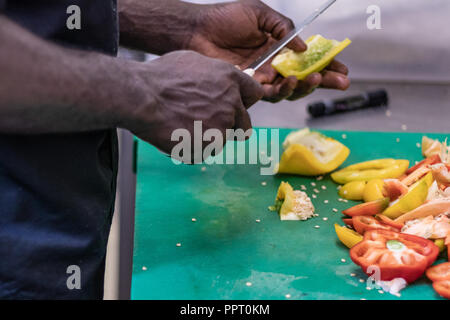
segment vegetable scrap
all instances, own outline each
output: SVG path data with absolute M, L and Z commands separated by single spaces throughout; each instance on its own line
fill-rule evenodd
M 282 182 L 278 190 L 274 205 L 270 209 L 278 212 L 281 220 L 306 220 L 315 216 L 314 212 L 315 210 L 311 200 L 305 192 L 298 190 L 294 190 L 290 184 L 286 182 Z

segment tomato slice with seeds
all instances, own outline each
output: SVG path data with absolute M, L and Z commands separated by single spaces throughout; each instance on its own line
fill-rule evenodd
M 450 280 L 444 280 L 442 281 L 438 281 L 433 283 L 433 287 L 436 292 L 441 296 L 447 299 L 450 299 Z
M 394 231 L 399 233 L 401 229 L 391 226 L 373 217 L 369 216 L 356 216 L 352 218 L 353 222 L 353 226 L 354 228 L 359 234 L 364 235 L 365 232 L 371 230 L 376 230 L 378 229 Z
M 450 262 L 445 262 L 447 263 L 442 263 L 438 265 L 432 267 L 427 270 L 426 273 L 427 276 L 431 281 L 436 282 L 434 281 L 450 280 Z
M 396 222 L 388 217 L 382 214 L 381 214 L 374 216 L 382 222 L 397 229 L 399 229 L 399 233 L 403 227 L 404 225 L 405 224 Z
M 413 282 L 423 275 L 425 271 L 436 259 L 439 253 L 439 249 L 432 241 L 416 236 L 388 230 L 369 230 L 364 235 L 364 239 L 350 250 L 350 255 L 353 262 L 361 267 L 366 274 L 371 275 L 368 271 L 370 266 L 378 267 L 379 271 L 380 280 L 389 281 L 395 278 L 403 278 L 409 283 Z

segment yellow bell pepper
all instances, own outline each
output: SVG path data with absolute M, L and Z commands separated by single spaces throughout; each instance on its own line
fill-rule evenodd
M 373 179 L 369 181 L 368 182 L 363 193 L 363 198 L 364 202 L 369 202 L 381 199 L 385 198 L 384 197 L 383 192 L 384 180 L 382 179 Z
M 377 160 L 373 160 L 352 165 L 331 174 L 331 178 L 338 184 L 345 184 L 352 181 L 368 181 L 374 179 L 380 179 L 397 178 L 404 174 L 409 165 L 409 160 L 381 159 Z
M 276 200 L 276 204 L 278 200 L 280 206 L 278 212 L 279 210 L 280 216 L 281 216 L 293 211 L 294 207 L 294 202 L 295 198 L 294 191 L 292 187 L 289 183 L 285 182 L 281 182 L 280 186 L 277 193 Z
M 281 220 L 306 220 L 313 217 L 315 208 L 307 194 L 303 192 L 298 190 L 294 190 L 290 184 L 286 182 L 281 182 L 280 186 L 278 190 L 274 206 L 268 207 L 272 211 L 277 211 L 279 214 Z
M 428 175 L 417 182 L 409 189 L 408 193 L 403 196 L 396 202 L 392 205 L 387 208 L 382 214 L 387 216 L 392 219 L 396 219 L 402 215 L 415 209 L 421 205 L 426 201 L 428 195 L 429 185 L 429 179 Z
M 423 178 L 422 178 L 426 183 L 428 187 L 429 188 L 430 188 L 434 181 L 434 180 L 432 172 L 430 172 Z
M 442 252 L 446 249 L 445 240 L 446 239 L 438 239 L 434 240 L 434 242 L 438 247 L 440 251 L 441 252 Z
M 346 184 L 340 188 L 339 193 L 340 197 L 344 198 L 345 199 L 358 201 L 363 199 L 364 189 L 365 191 L 366 186 L 366 182 L 364 181 L 353 181 Z
M 299 53 L 294 52 L 293 50 L 285 49 L 273 59 L 272 65 L 279 73 L 285 77 L 294 76 L 299 80 L 303 80 L 310 74 L 314 72 L 319 72 L 329 65 L 333 58 L 337 55 L 349 45 L 351 42 L 348 38 L 341 42 L 324 38 L 320 35 L 313 35 L 305 41 L 308 47 L 307 51 Z
M 286 173 L 310 176 L 322 175 L 330 172 L 334 170 L 342 164 L 347 158 L 350 152 L 348 148 L 337 140 L 327 137 L 320 133 L 306 129 L 291 133 L 286 139 L 283 144 L 285 150 L 282 154 L 280 164 L 276 167 L 275 172 L 280 173 Z
M 349 248 L 351 248 L 363 240 L 363 236 L 357 233 L 357 232 L 346 227 L 341 226 L 337 224 L 334 224 L 335 230 L 338 237 L 343 244 Z

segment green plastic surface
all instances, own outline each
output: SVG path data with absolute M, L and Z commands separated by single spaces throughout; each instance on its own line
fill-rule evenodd
M 337 185 L 332 182 L 328 175 L 321 181 L 311 178 L 289 175 L 261 176 L 259 165 L 175 165 L 169 158 L 143 142 L 139 142 L 135 240 L 131 298 L 137 299 L 369 299 L 440 299 L 425 277 L 401 291 L 401 297 L 366 289 L 366 275 L 350 260 L 348 250 L 338 240 L 334 230 L 334 222 L 343 225 L 340 211 L 352 206 L 353 202 L 338 202 Z M 424 134 L 411 133 L 345 132 L 347 138 L 343 140 L 343 132 L 320 131 L 325 134 L 341 141 L 351 149 L 351 154 L 343 166 L 362 161 L 388 157 L 408 159 L 412 163 L 422 159 L 421 150 L 417 145 Z M 288 181 L 296 190 L 302 185 L 307 185 L 307 193 L 311 196 L 314 188 L 310 183 L 315 182 L 320 193 L 316 199 L 312 199 L 319 216 L 307 221 L 280 221 L 277 213 L 268 211 L 268 206 L 273 204 L 280 181 Z M 280 129 L 280 142 L 293 130 Z M 427 134 L 427 136 L 443 140 L 450 135 Z M 340 212 L 333 212 L 334 207 Z

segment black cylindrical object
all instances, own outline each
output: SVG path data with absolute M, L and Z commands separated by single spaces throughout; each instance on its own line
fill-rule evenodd
M 360 109 L 364 108 L 384 106 L 388 106 L 388 96 L 386 90 L 380 89 L 381 90 L 372 91 L 349 97 L 328 101 L 316 102 L 308 105 L 308 111 L 312 117 L 317 117 Z

